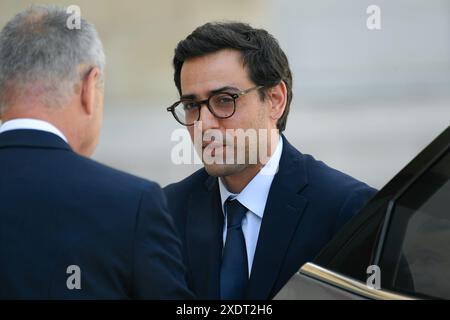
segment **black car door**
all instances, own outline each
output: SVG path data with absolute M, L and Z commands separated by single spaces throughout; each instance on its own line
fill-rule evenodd
M 439 136 L 373 197 L 357 216 L 343 228 L 314 260 L 304 265 L 299 271 L 278 294 L 274 299 L 406 299 L 429 298 L 450 299 L 450 126 Z

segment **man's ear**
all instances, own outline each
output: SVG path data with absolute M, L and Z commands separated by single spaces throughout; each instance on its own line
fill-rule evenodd
M 271 88 L 267 91 L 267 95 L 271 102 L 270 115 L 271 119 L 276 120 L 280 119 L 282 116 L 286 107 L 287 99 L 287 90 L 285 82 L 281 81 L 279 84 Z
M 84 112 L 88 115 L 92 115 L 94 111 L 97 92 L 97 84 L 100 79 L 100 71 L 98 67 L 93 67 L 82 80 L 81 87 L 81 102 Z

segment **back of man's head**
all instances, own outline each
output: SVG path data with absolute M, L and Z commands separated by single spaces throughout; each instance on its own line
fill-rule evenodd
M 66 24 L 69 17 L 65 10 L 50 6 L 36 6 L 16 15 L 13 19 L 9 21 L 0 34 L 0 93 L 0 105 L 2 109 L 7 107 L 9 102 L 21 94 L 38 93 L 44 104 L 50 107 L 58 107 L 64 105 L 67 94 L 80 79 L 79 65 L 95 66 L 103 70 L 105 63 L 105 58 L 102 46 L 94 26 L 82 18 L 80 28 L 69 29 Z
M 105 57 L 102 45 L 94 26 L 81 17 L 79 27 L 69 28 L 68 20 L 72 16 L 64 9 L 53 6 L 34 6 L 18 14 L 7 23 L 0 34 L 0 115 L 5 119 L 5 113 L 14 114 L 13 118 L 23 115 L 27 116 L 27 112 L 38 107 L 44 113 L 66 107 L 75 101 L 88 102 L 95 99 L 90 96 L 83 96 L 84 84 L 85 79 L 89 77 L 91 72 L 95 69 L 94 81 L 97 87 L 101 87 L 105 62 Z M 93 105 L 100 102 L 94 100 Z M 77 119 L 73 119 L 76 125 Z

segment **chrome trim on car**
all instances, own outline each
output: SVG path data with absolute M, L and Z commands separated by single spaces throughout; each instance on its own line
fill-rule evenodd
M 350 292 L 370 299 L 385 300 L 416 300 L 416 298 L 381 289 L 379 290 L 372 288 L 361 282 L 347 277 L 345 276 L 326 269 L 312 263 L 307 263 L 300 269 L 299 273 L 300 273 L 315 279 L 329 284 Z

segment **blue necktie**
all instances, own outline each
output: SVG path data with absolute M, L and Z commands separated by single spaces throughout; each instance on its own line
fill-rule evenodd
M 242 220 L 248 210 L 238 200 L 232 200 L 229 198 L 225 203 L 226 214 L 227 218 L 227 232 L 225 244 L 223 251 L 222 262 L 220 276 L 220 289 L 221 299 L 228 300 L 238 300 L 244 298 L 248 280 L 248 264 L 245 240 L 241 225 L 242 224 Z

